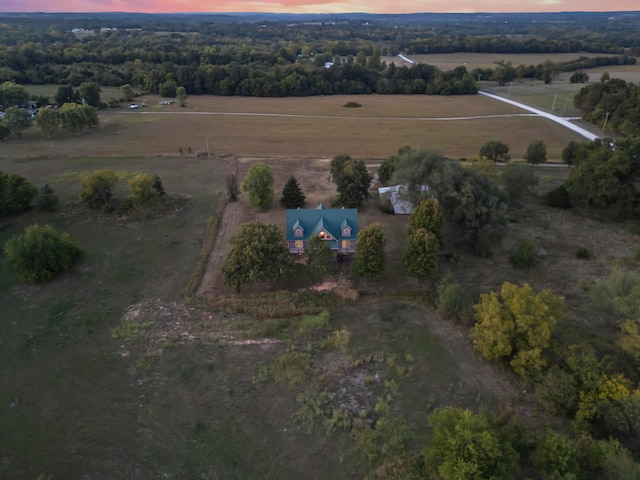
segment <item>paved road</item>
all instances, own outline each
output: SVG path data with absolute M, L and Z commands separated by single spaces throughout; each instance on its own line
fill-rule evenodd
M 510 104 L 539 116 L 546 118 L 563 126 L 579 134 L 590 141 L 596 140 L 599 136 L 589 131 L 574 124 L 567 117 L 560 117 L 529 106 L 512 100 L 507 98 L 481 91 L 480 90 L 479 94 Z
M 559 124 L 579 134 L 588 140 L 592 141 L 600 137 L 591 132 L 576 125 L 570 121 L 571 119 L 564 117 L 560 117 L 512 100 L 507 98 L 481 91 L 480 90 L 479 94 L 510 104 L 530 112 L 536 115 L 541 116 Z M 414 61 L 402 54 L 398 54 L 398 57 L 407 62 L 413 65 Z

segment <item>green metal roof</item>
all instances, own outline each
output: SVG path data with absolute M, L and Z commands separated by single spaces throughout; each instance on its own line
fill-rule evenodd
M 307 240 L 311 235 L 316 234 L 323 230 L 330 234 L 337 240 L 357 239 L 358 233 L 358 216 L 357 209 L 352 208 L 328 209 L 321 204 L 313 209 L 288 209 L 286 212 L 286 230 L 287 240 Z M 303 231 L 303 237 L 295 237 L 294 232 L 297 227 L 301 227 Z M 343 235 L 343 231 L 346 226 L 350 227 L 350 235 Z

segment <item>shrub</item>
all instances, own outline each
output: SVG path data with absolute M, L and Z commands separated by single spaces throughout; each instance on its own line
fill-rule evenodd
M 107 169 L 98 170 L 81 181 L 83 190 L 80 195 L 81 201 L 92 208 L 101 208 L 104 210 L 110 202 L 112 195 L 112 191 L 119 179 L 113 171 Z
M 47 281 L 68 270 L 81 257 L 81 251 L 71 240 L 68 234 L 58 232 L 48 225 L 41 227 L 36 224 L 27 228 L 23 235 L 15 236 L 8 240 L 5 247 L 8 268 L 15 273 L 21 281 L 32 283 Z
M 342 106 L 345 108 L 359 108 L 363 106 L 359 103 L 354 101 L 349 101 Z
M 519 246 L 517 251 L 511 256 L 510 260 L 512 264 L 515 268 L 520 268 L 522 269 L 529 268 L 535 265 L 536 259 L 533 252 L 535 248 L 534 244 L 528 239 L 522 239 Z
M 158 204 L 160 200 L 160 191 L 156 188 L 156 180 L 151 175 L 144 173 L 135 176 L 128 181 L 128 186 L 132 203 L 135 208 L 143 207 L 144 208 L 149 208 Z M 158 176 L 157 182 L 161 181 Z M 160 189 L 162 189 L 161 183 L 160 184 Z
M 0 215 L 22 211 L 28 208 L 37 193 L 37 188 L 27 181 L 25 177 L 15 174 L 7 174 L 0 171 Z
M 53 189 L 49 184 L 45 184 L 39 191 L 38 201 L 38 205 L 40 209 L 44 211 L 51 212 L 55 210 L 59 204 L 59 200 Z
M 567 209 L 572 207 L 569 193 L 564 184 L 551 191 L 547 195 L 547 204 L 554 208 L 560 208 Z
M 463 313 L 469 304 L 463 287 L 458 283 L 453 281 L 452 275 L 447 275 L 436 285 L 436 306 L 446 318 L 453 319 L 460 322 Z

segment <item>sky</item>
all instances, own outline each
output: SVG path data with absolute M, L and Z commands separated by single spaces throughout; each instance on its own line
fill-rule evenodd
M 381 13 L 408 13 L 431 12 L 437 13 L 510 12 L 611 11 L 639 11 L 640 7 L 638 0 L 613 0 L 606 2 L 599 0 L 532 0 L 524 2 L 520 0 L 402 0 L 394 2 L 389 0 L 135 0 L 0 0 L 0 12 L 131 12 L 154 13 L 199 12 L 263 12 L 286 13 L 341 13 L 358 12 Z

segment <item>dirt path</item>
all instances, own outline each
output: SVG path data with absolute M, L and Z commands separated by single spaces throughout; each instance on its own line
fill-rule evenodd
M 239 225 L 255 220 L 256 216 L 251 214 L 253 212 L 239 201 L 227 203 L 225 207 L 211 252 L 206 270 L 199 287 L 197 291 L 198 296 L 206 295 L 210 296 L 221 290 L 226 290 L 220 271 L 228 250 L 227 246 L 230 238 L 236 231 Z

